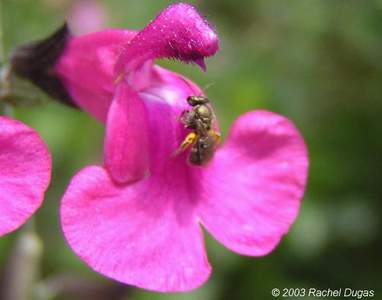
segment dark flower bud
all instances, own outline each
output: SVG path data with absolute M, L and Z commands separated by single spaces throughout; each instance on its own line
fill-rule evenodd
M 30 81 L 52 97 L 69 106 L 77 107 L 77 106 L 66 90 L 58 75 L 54 71 L 54 67 L 64 50 L 70 34 L 67 24 L 65 23 L 64 25 L 47 38 L 20 46 L 11 54 L 11 67 L 13 72 L 19 76 Z

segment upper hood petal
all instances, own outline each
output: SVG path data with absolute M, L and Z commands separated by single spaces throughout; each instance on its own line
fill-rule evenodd
M 116 76 L 119 77 L 121 73 L 128 73 L 134 70 L 148 60 L 163 58 L 171 58 L 178 59 L 185 62 L 197 62 L 199 65 L 204 58 L 215 54 L 218 49 L 218 38 L 216 33 L 208 23 L 197 11 L 193 6 L 187 4 L 180 3 L 171 5 L 160 13 L 156 18 L 141 31 L 127 44 L 118 61 L 116 67 Z
M 218 39 L 216 33 L 207 22 L 193 7 L 187 4 L 174 4 L 165 9 L 155 20 L 138 33 L 127 30 L 107 30 L 79 37 L 73 37 L 69 39 L 64 52 L 55 66 L 55 70 L 64 83 L 70 95 L 79 106 L 103 122 L 105 122 L 117 83 L 124 79 L 135 90 L 141 92 L 147 89 L 160 87 L 163 76 L 157 76 L 153 73 L 166 73 L 161 67 L 153 71 L 152 60 L 156 58 L 176 58 L 186 62 L 194 62 L 204 68 L 203 59 L 208 56 L 213 55 L 218 49 Z M 172 85 L 166 79 L 166 86 Z
M 203 175 L 200 180 L 203 186 L 202 198 L 199 202 L 198 213 L 202 223 L 213 236 L 228 248 L 239 253 L 247 255 L 264 255 L 270 252 L 278 243 L 280 239 L 289 229 L 296 217 L 300 206 L 300 202 L 306 185 L 308 162 L 307 151 L 303 138 L 291 122 L 285 118 L 273 113 L 264 111 L 256 111 L 247 113 L 239 118 L 232 127 L 226 143 L 222 148 L 218 150 L 210 166 L 204 170 Z
M 50 182 L 51 170 L 51 157 L 47 147 L 36 132 L 32 129 L 20 122 L 6 117 L 0 117 L 0 236 L 18 228 L 36 211 L 43 201 L 44 194 Z

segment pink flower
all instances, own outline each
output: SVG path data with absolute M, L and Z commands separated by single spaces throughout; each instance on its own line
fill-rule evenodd
M 187 151 L 179 155 L 174 154 L 189 131 L 179 119 L 183 111 L 191 109 L 186 100 L 190 95 L 202 95 L 202 91 L 193 83 L 181 76 L 154 65 L 152 59 L 168 57 L 203 65 L 203 58 L 214 54 L 218 48 L 218 36 L 192 6 L 178 3 L 169 7 L 139 33 L 121 30 L 110 30 L 71 39 L 56 69 L 73 99 L 81 107 L 102 121 L 106 120 L 105 157 L 104 166 L 90 166 L 80 171 L 72 180 L 62 200 L 61 218 L 64 234 L 72 249 L 94 270 L 119 281 L 155 291 L 185 291 L 198 287 L 207 280 L 211 272 L 204 245 L 201 224 L 219 241 L 229 249 L 243 255 L 260 256 L 271 252 L 296 218 L 306 182 L 308 159 L 303 139 L 293 124 L 284 117 L 265 111 L 255 111 L 244 114 L 234 123 L 223 146 L 218 149 L 210 163 L 202 167 L 189 164 Z
M 0 116 L 0 236 L 15 230 L 25 223 L 30 216 L 37 210 L 43 201 L 44 193 L 49 185 L 51 172 L 51 158 L 47 147 L 35 131 L 19 121 L 13 120 L 7 117 Z

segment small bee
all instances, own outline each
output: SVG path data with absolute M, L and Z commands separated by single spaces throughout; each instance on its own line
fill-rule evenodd
M 181 144 L 177 152 L 178 153 L 185 151 L 191 144 L 192 146 L 189 157 L 190 163 L 194 165 L 204 165 L 210 161 L 213 155 L 217 145 L 220 141 L 220 134 L 215 131 L 212 127 L 212 124 L 214 120 L 214 115 L 209 105 L 209 99 L 202 96 L 191 96 L 186 99 L 188 103 L 192 108 L 192 110 L 184 110 L 179 120 L 184 124 L 187 129 L 191 129 L 193 131 L 188 134 Z

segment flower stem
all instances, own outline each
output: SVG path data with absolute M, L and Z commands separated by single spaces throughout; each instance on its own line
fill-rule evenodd
M 8 75 L 8 68 L 5 67 L 5 54 L 3 38 L 3 0 L 0 0 L 0 115 L 6 115 L 7 113 L 7 106 L 3 101 L 8 94 L 9 90 L 8 79 L 7 81 Z
M 39 268 L 42 251 L 42 243 L 35 231 L 34 221 L 32 218 L 21 230 L 16 240 L 11 254 L 7 262 L 3 288 L 0 298 L 4 300 L 28 300 L 32 299 L 33 291 L 38 278 Z
M 11 85 L 10 81 L 11 71 L 9 66 L 5 65 L 0 67 L 0 116 L 3 115 L 13 116 L 13 110 L 10 104 L 8 99 L 10 94 L 11 94 Z
M 6 61 L 5 54 L 5 49 L 3 39 L 3 2 L 5 0 L 0 0 L 0 65 L 5 65 Z
M 3 11 L 4 7 L 3 4 L 3 0 L 0 0 L 0 66 L 4 65 L 6 64 L 5 51 L 4 38 L 3 19 L 3 15 L 4 15 Z

